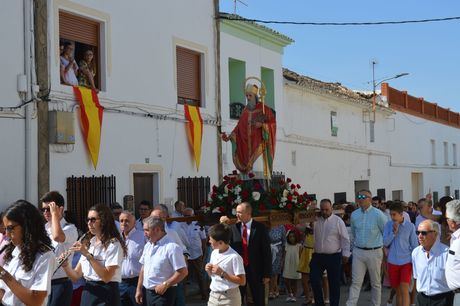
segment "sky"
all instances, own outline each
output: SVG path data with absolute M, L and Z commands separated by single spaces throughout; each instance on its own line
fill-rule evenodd
M 372 91 L 372 61 L 376 59 L 375 76 L 377 80 L 403 73 L 410 75 L 389 81 L 390 86 L 402 90 L 406 90 L 409 94 L 451 109 L 460 113 L 460 74 L 460 20 L 417 24 L 374 26 L 317 26 L 264 24 L 292 38 L 296 41 L 284 49 L 283 66 L 298 73 L 327 82 L 338 82 L 351 89 Z M 317 1 L 309 0 L 242 0 L 248 6 L 238 3 L 236 13 L 244 18 L 267 20 L 313 22 L 350 22 L 391 21 L 453 17 L 460 16 L 460 1 L 456 0 L 388 0 L 384 1 L 352 0 Z M 220 11 L 234 13 L 234 0 L 220 0 Z

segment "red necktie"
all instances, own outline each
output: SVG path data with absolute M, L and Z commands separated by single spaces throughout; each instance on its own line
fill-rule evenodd
M 244 266 L 247 266 L 249 263 L 248 243 L 247 227 L 246 224 L 243 223 L 243 227 L 242 242 L 243 260 Z

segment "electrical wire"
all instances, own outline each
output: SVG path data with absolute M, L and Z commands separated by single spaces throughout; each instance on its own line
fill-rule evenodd
M 299 25 L 324 26 L 361 26 L 384 25 L 409 24 L 419 23 L 440 22 L 458 20 L 460 20 L 460 16 L 440 18 L 423 19 L 415 20 L 386 21 L 368 22 L 307 22 L 287 21 L 265 20 L 244 18 L 236 15 L 221 15 L 216 18 L 218 19 L 233 20 L 237 21 L 254 22 L 268 24 L 276 24 Z

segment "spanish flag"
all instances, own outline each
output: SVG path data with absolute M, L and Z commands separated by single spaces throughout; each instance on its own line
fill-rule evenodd
M 184 107 L 186 121 L 186 131 L 192 153 L 193 153 L 197 170 L 198 172 L 201 158 L 201 151 L 203 128 L 203 121 L 200 114 L 199 107 L 195 106 L 192 106 L 185 104 Z
M 103 115 L 103 108 L 100 104 L 96 93 L 94 90 L 84 87 L 78 86 L 74 86 L 74 92 L 80 107 L 80 119 L 84 137 L 87 147 L 94 169 L 97 167 L 101 136 L 101 131 Z

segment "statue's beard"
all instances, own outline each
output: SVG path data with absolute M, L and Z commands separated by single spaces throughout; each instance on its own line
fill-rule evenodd
M 249 109 L 254 109 L 256 105 L 256 101 L 254 100 L 248 100 L 247 103 L 247 107 L 249 107 Z

